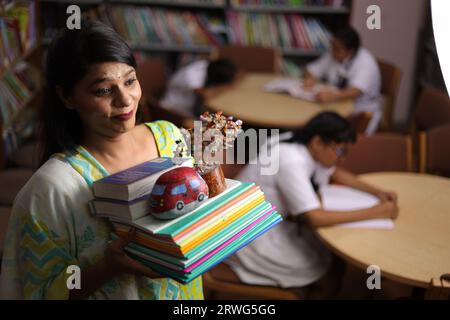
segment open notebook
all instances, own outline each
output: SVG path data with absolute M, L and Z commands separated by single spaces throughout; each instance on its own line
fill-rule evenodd
M 264 85 L 264 90 L 268 92 L 277 93 L 286 93 L 293 97 L 313 102 L 316 100 L 315 97 L 318 92 L 325 88 L 332 88 L 321 84 L 316 84 L 313 88 L 305 89 L 301 80 L 293 78 L 278 78 L 269 82 Z
M 360 210 L 371 207 L 379 203 L 379 199 L 373 195 L 341 185 L 329 185 L 321 187 L 320 192 L 322 200 L 322 205 L 325 210 L 342 211 Z M 390 219 L 371 219 L 373 220 L 368 220 L 342 224 L 338 225 L 339 227 L 356 228 L 381 229 L 394 229 L 394 222 Z

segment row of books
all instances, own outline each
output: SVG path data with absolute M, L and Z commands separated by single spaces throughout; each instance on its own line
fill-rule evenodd
M 190 11 L 168 10 L 164 8 L 157 8 L 133 6 L 114 6 L 106 7 L 102 6 L 97 9 L 94 9 L 87 13 L 91 18 L 100 20 L 110 25 L 124 37 L 127 41 L 133 45 L 157 44 L 191 46 L 203 46 L 220 45 L 224 43 L 224 39 L 216 33 L 211 31 L 214 27 L 223 23 L 218 19 L 202 13 L 195 13 Z
M 36 126 L 37 122 L 37 113 L 35 108 L 27 108 L 26 112 L 23 112 L 20 119 L 12 124 L 2 131 L 1 137 L 1 141 L 3 149 L 3 160 L 8 161 L 12 158 L 11 157 L 18 149 L 26 141 L 30 138 L 35 135 L 37 128 Z
M 4 127 L 9 123 L 16 113 L 22 109 L 37 90 L 39 85 L 39 77 L 36 68 L 22 61 L 16 65 L 14 69 L 4 74 L 2 79 L 0 79 L 0 120 Z
M 9 68 L 12 64 L 23 56 L 26 52 L 35 47 L 37 34 L 36 27 L 36 22 L 35 1 L 23 1 L 12 4 L 4 13 L 4 15 L 0 16 L 0 74 Z
M 328 49 L 331 37 L 331 33 L 327 29 L 318 19 L 291 14 L 276 14 L 276 15 L 260 13 L 246 13 L 242 12 L 228 11 L 227 15 L 230 25 L 231 42 L 236 44 L 250 46 L 260 46 L 284 48 L 294 49 L 317 50 L 324 50 Z
M 340 7 L 344 7 L 344 0 L 232 0 L 232 5 L 236 7 L 237 6 L 244 6 L 248 5 L 255 6 L 286 6 L 291 7 L 312 6 L 323 6 Z
M 124 248 L 129 255 L 155 271 L 183 283 L 189 282 L 222 261 L 257 237 L 271 228 L 281 221 L 281 217 L 272 205 L 265 200 L 263 191 L 253 183 L 242 183 L 238 181 L 226 179 L 227 189 L 217 196 L 204 200 L 199 207 L 177 218 L 170 220 L 159 220 L 150 214 L 151 203 L 147 194 L 142 195 L 144 190 L 152 191 L 151 185 L 161 173 L 170 170 L 173 166 L 161 165 L 166 162 L 173 163 L 171 158 L 159 158 L 94 182 L 94 194 L 97 198 L 90 202 L 91 211 L 95 216 L 109 218 L 114 230 L 113 238 L 125 237 L 132 226 L 136 229 L 136 237 Z M 147 168 L 155 160 L 161 167 L 161 171 L 156 171 L 154 162 L 152 171 Z M 130 189 L 130 184 L 135 186 Z M 122 188 L 122 193 L 117 191 Z

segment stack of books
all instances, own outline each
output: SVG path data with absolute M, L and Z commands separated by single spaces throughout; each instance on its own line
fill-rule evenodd
M 183 283 L 187 283 L 205 272 L 280 222 L 281 218 L 272 205 L 265 200 L 264 194 L 260 188 L 253 183 L 242 183 L 235 180 L 227 179 L 227 189 L 219 195 L 206 200 L 194 210 L 178 218 L 171 220 L 159 220 L 150 214 L 150 204 L 139 206 L 131 202 L 130 207 L 134 205 L 134 211 L 126 209 L 119 211 L 100 209 L 99 199 L 91 201 L 91 209 L 94 215 L 101 217 L 106 217 L 111 221 L 115 233 L 112 238 L 125 237 L 132 227 L 136 228 L 136 238 L 124 248 L 128 254 L 153 270 Z M 108 200 L 102 199 L 103 203 Z

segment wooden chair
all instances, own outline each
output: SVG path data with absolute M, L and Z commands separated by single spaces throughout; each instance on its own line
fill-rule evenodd
M 137 67 L 137 76 L 140 83 L 141 88 L 143 96 L 147 98 L 151 98 L 160 99 L 164 93 L 168 82 L 168 76 L 166 71 L 166 67 L 161 59 L 153 58 L 149 58 L 140 63 Z
M 450 300 L 450 274 L 445 274 L 440 276 L 440 278 L 432 278 L 425 294 L 425 299 L 428 300 Z
M 383 112 L 383 116 L 380 123 L 380 130 L 387 131 L 391 130 L 392 125 L 393 113 L 398 92 L 401 80 L 402 74 L 401 70 L 392 64 L 379 59 L 377 60 L 381 75 L 381 93 L 384 99 Z
M 426 131 L 438 126 L 448 123 L 450 123 L 450 101 L 449 97 L 445 92 L 429 87 L 422 90 L 414 114 L 414 120 L 415 130 L 420 131 Z
M 410 136 L 388 133 L 380 133 L 369 136 L 359 135 L 356 143 L 349 148 L 349 152 L 347 156 L 340 160 L 338 165 L 356 174 L 384 171 L 395 171 L 408 172 L 412 171 L 412 144 Z
M 360 112 L 358 113 L 353 113 L 346 118 L 350 123 L 353 128 L 357 134 L 364 134 L 370 121 L 373 115 L 369 112 Z
M 260 299 L 289 300 L 298 300 L 300 296 L 289 290 L 285 290 L 275 287 L 266 286 L 248 285 L 241 282 L 233 271 L 226 264 L 222 263 L 202 275 L 206 293 L 207 291 L 210 298 L 214 299 L 218 293 L 231 295 L 232 299 L 242 298 L 251 299 L 259 298 Z
M 424 173 L 438 174 L 444 176 L 450 177 L 450 149 L 448 146 L 450 139 L 450 123 L 434 128 L 428 131 L 423 131 L 419 133 L 419 172 Z
M 231 60 L 234 64 L 235 63 L 239 70 L 250 72 L 273 73 L 281 73 L 281 56 L 278 51 L 272 48 L 256 47 L 248 47 L 229 45 L 220 47 L 213 51 L 211 55 L 211 59 L 224 58 Z

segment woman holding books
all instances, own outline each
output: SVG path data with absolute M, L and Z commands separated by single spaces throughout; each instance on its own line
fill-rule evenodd
M 330 298 L 338 288 L 342 269 L 337 260 L 333 263 L 331 254 L 314 235 L 311 229 L 337 224 L 377 218 L 396 218 L 398 213 L 397 198 L 395 193 L 379 189 L 358 180 L 356 176 L 336 166 L 338 159 L 345 154 L 349 144 L 355 142 L 355 134 L 347 120 L 332 112 L 323 112 L 312 119 L 300 129 L 294 132 L 293 137 L 279 143 L 279 169 L 276 175 L 260 175 L 260 165 L 246 165 L 235 179 L 243 181 L 254 181 L 264 190 L 266 199 L 277 207 L 277 211 L 286 216 L 284 221 L 236 253 L 228 262 L 241 281 L 252 284 L 275 286 L 292 289 L 307 298 Z M 372 194 L 380 199 L 380 203 L 370 208 L 353 211 L 328 211 L 323 209 L 316 191 L 320 185 L 327 185 L 330 181 Z M 272 154 L 277 152 L 272 143 Z
M 161 276 L 127 256 L 122 249 L 133 236 L 132 231 L 128 238 L 110 241 L 111 228 L 105 221 L 92 217 L 88 209 L 88 202 L 94 198 L 91 188 L 93 181 L 160 156 L 173 157 L 177 139 L 183 139 L 179 129 L 169 122 L 161 121 L 136 125 L 136 114 L 141 96 L 141 90 L 135 71 L 136 63 L 131 50 L 114 30 L 98 22 L 83 21 L 80 30 L 63 30 L 48 51 L 47 70 L 48 99 L 44 107 L 42 124 L 43 164 L 21 191 L 16 198 L 6 238 L 0 278 L 0 297 L 11 299 L 203 299 L 201 277 L 185 285 Z M 76 271 L 71 266 L 79 266 L 80 288 L 76 286 Z M 76 289 L 68 289 L 72 283 Z

